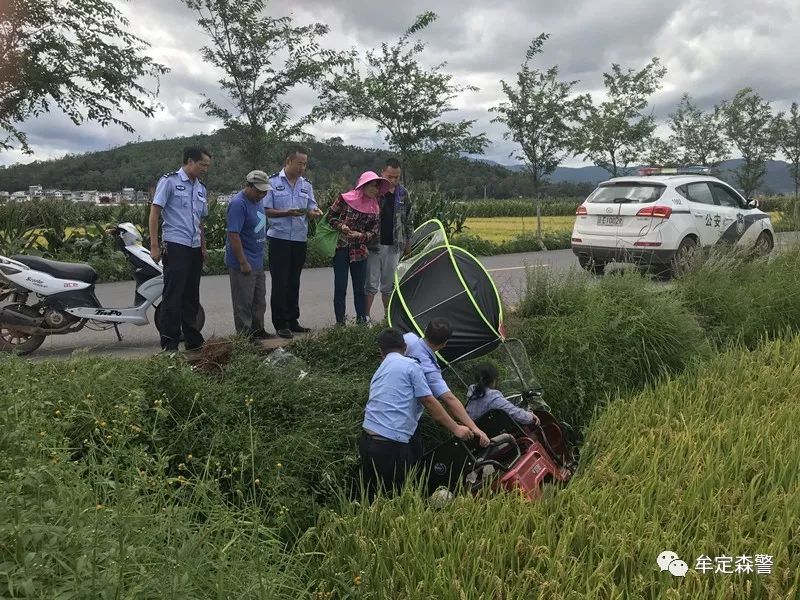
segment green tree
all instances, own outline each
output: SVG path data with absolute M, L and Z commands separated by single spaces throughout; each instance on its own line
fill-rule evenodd
M 743 164 L 734 171 L 737 183 L 745 195 L 748 199 L 756 189 L 766 173 L 766 161 L 773 157 L 778 146 L 782 114 L 774 116 L 769 102 L 764 100 L 759 94 L 750 88 L 744 88 L 737 93 L 733 100 L 722 102 L 719 107 L 726 136 L 742 155 Z
M 800 212 L 798 204 L 800 200 L 800 155 L 800 110 L 797 102 L 793 102 L 790 109 L 789 113 L 782 119 L 780 127 L 779 146 L 789 161 L 789 168 L 795 187 L 795 213 Z
M 144 54 L 149 45 L 126 31 L 128 22 L 110 0 L 4 0 L 0 5 L 0 151 L 18 147 L 25 153 L 32 153 L 25 132 L 19 128 L 21 123 L 55 108 L 63 112 L 77 125 L 87 120 L 98 122 L 103 125 L 115 124 L 132 133 L 133 127 L 119 115 L 126 108 L 151 117 L 158 106 L 155 92 L 144 87 L 143 79 L 167 73 L 167 69 Z
M 421 41 L 413 42 L 411 37 L 436 20 L 437 16 L 434 12 L 425 12 L 408 28 L 394 45 L 382 44 L 380 51 L 374 50 L 367 51 L 363 60 L 353 60 L 326 82 L 322 90 L 323 105 L 330 116 L 340 122 L 346 119 L 367 119 L 377 124 L 378 131 L 383 133 L 390 148 L 398 152 L 409 171 L 418 179 L 430 179 L 442 158 L 465 153 L 481 154 L 488 143 L 484 134 L 473 135 L 472 130 L 475 120 L 443 121 L 444 115 L 455 110 L 450 103 L 464 91 L 477 91 L 476 87 L 453 84 L 452 75 L 443 71 L 446 62 L 425 70 L 416 59 L 425 47 Z
M 533 58 L 542 51 L 542 46 L 550 35 L 542 33 L 531 42 L 514 85 L 501 80 L 501 85 L 507 101 L 489 110 L 498 114 L 492 121 L 503 123 L 507 129 L 503 139 L 511 139 L 521 147 L 523 153 L 510 155 L 524 163 L 533 180 L 534 197 L 538 197 L 541 184 L 556 168 L 574 146 L 575 125 L 592 100 L 588 95 L 573 96 L 572 89 L 579 81 L 560 81 L 558 77 L 559 71 L 556 65 L 543 72 L 530 64 Z
M 729 148 L 723 132 L 720 110 L 716 109 L 712 112 L 707 113 L 695 105 L 688 94 L 684 94 L 675 113 L 671 114 L 669 118 L 669 125 L 672 131 L 670 142 L 676 147 L 680 161 L 688 165 L 715 166 L 729 157 Z
M 655 135 L 651 135 L 645 144 L 641 158 L 643 164 L 654 166 L 670 167 L 677 166 L 680 161 L 677 157 L 679 152 L 670 138 L 666 140 Z
M 657 58 L 653 58 L 649 64 L 639 71 L 631 69 L 624 70 L 617 64 L 612 65 L 611 73 L 603 73 L 607 100 L 597 105 L 590 106 L 578 132 L 575 148 L 576 153 L 584 155 L 597 166 L 606 170 L 614 177 L 624 174 L 633 162 L 641 159 L 656 126 L 654 116 L 644 114 L 650 96 L 659 89 L 666 70 Z
M 291 117 L 292 107 L 286 100 L 287 93 L 301 83 L 315 84 L 323 73 L 341 60 L 340 53 L 320 47 L 319 39 L 330 31 L 327 26 L 319 23 L 295 27 L 291 17 L 272 17 L 264 15 L 266 0 L 184 0 L 185 4 L 195 12 L 199 25 L 211 39 L 211 44 L 202 48 L 202 56 L 206 62 L 222 70 L 225 74 L 218 82 L 232 104 L 226 107 L 207 96 L 201 106 L 209 116 L 221 120 L 236 142 L 247 165 L 251 168 L 263 165 L 275 154 L 277 143 L 300 136 L 304 127 L 319 117 L 317 109 L 295 120 Z

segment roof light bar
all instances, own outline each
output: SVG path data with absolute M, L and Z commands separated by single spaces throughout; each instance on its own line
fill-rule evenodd
M 709 167 L 701 166 L 686 166 L 684 167 L 671 168 L 659 167 L 643 167 L 638 170 L 638 176 L 661 175 L 706 175 L 711 173 L 711 169 Z

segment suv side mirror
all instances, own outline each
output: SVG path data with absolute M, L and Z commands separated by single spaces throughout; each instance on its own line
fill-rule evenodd
M 748 199 L 747 204 L 748 208 L 754 209 L 759 207 L 759 203 L 757 199 Z

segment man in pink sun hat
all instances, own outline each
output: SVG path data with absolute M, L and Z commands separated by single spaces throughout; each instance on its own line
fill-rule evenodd
M 348 274 L 352 280 L 354 305 L 357 323 L 363 323 L 367 321 L 364 289 L 366 284 L 368 247 L 379 234 L 379 222 L 380 206 L 377 199 L 387 193 L 391 187 L 390 182 L 371 171 L 366 171 L 359 177 L 356 187 L 351 191 L 340 195 L 328 210 L 328 221 L 331 227 L 340 233 L 333 261 L 334 275 L 334 309 L 337 325 L 346 325 L 345 310 Z

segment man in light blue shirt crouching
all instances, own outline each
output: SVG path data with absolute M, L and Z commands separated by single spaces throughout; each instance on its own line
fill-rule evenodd
M 422 338 L 411 332 L 404 334 L 404 340 L 407 346 L 406 355 L 414 359 L 420 364 L 433 396 L 445 406 L 447 410 L 456 420 L 469 428 L 478 439 L 481 446 L 485 447 L 489 445 L 489 440 L 485 433 L 474 423 L 461 402 L 452 392 L 443 377 L 441 369 L 438 363 L 436 354 L 446 346 L 452 334 L 452 328 L 450 322 L 443 318 L 434 318 L 427 324 Z M 423 450 L 420 435 L 414 434 L 411 444 L 414 449 L 415 458 L 422 457 Z
M 383 360 L 371 380 L 369 398 L 365 411 L 362 434 L 358 442 L 363 481 L 369 498 L 373 498 L 379 486 L 388 492 L 397 491 L 402 487 L 408 470 L 414 461 L 410 440 L 416 430 L 424 409 L 428 410 L 432 418 L 461 440 L 473 439 L 473 431 L 468 427 L 458 424 L 432 394 L 422 368 L 416 360 L 405 356 L 406 346 L 402 333 L 398 329 L 390 328 L 379 333 L 377 341 Z

